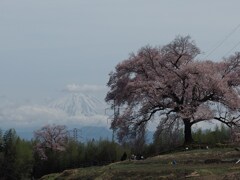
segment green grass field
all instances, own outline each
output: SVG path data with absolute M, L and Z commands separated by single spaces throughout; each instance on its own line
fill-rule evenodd
M 232 148 L 226 148 L 224 149 L 193 150 L 189 151 L 179 152 L 151 157 L 144 160 L 136 160 L 132 161 L 127 160 L 122 162 L 117 162 L 106 166 L 98 167 L 79 168 L 79 169 L 66 170 L 61 173 L 47 175 L 41 178 L 43 180 L 75 180 L 79 179 L 82 180 L 89 180 L 93 179 L 98 180 L 110 180 L 133 179 L 135 180 L 162 179 L 166 180 L 171 179 L 182 179 L 217 180 L 221 179 L 228 180 L 240 179 L 240 164 L 234 164 L 240 157 L 240 152 Z M 172 164 L 174 160 L 177 164 Z

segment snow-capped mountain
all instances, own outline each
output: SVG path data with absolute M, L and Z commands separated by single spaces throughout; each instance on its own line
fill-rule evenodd
M 72 116 L 85 116 L 102 115 L 104 114 L 106 106 L 104 103 L 97 99 L 89 95 L 84 94 L 80 93 L 74 93 L 72 94 L 68 94 L 68 95 L 51 102 L 50 101 L 49 107 L 59 109 L 65 112 L 67 115 Z

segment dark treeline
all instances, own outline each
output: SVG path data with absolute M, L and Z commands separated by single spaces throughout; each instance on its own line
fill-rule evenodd
M 147 157 L 173 150 L 182 145 L 184 141 L 183 129 L 164 130 L 159 133 L 155 132 L 153 143 L 149 144 L 141 143 L 141 147 L 135 143 L 126 143 L 121 145 L 115 142 L 101 139 L 97 141 L 96 140 L 92 140 L 86 143 L 82 143 L 70 138 L 67 142 L 66 149 L 63 151 L 54 151 L 48 150 L 46 151 L 47 159 L 42 159 L 37 150 L 35 150 L 37 141 L 36 139 L 29 141 L 24 140 L 18 137 L 14 129 L 10 129 L 4 132 L 0 131 L 0 176 L 2 180 L 26 179 L 39 178 L 43 175 L 56 172 L 60 172 L 66 169 L 93 166 L 99 166 L 126 159 L 131 157 L 131 154 L 137 154 L 141 153 L 142 156 Z M 193 136 L 195 141 L 208 146 L 212 147 L 219 143 L 223 144 L 230 141 L 230 131 L 225 126 L 217 127 L 213 130 L 204 130 L 198 129 L 194 131 Z
M 227 127 L 225 125 L 221 125 L 220 127 L 216 125 L 214 129 L 213 130 L 209 129 L 203 130 L 201 128 L 195 129 L 192 133 L 192 137 L 193 135 L 194 142 L 191 146 L 192 148 L 221 147 L 231 144 L 231 130 Z M 154 135 L 154 141 L 151 145 L 150 144 L 152 153 L 156 155 L 157 154 L 163 153 L 180 149 L 185 148 L 184 143 L 184 130 L 181 128 L 172 128 L 170 129 L 157 130 Z
M 33 174 L 34 177 L 41 177 L 42 175 L 54 172 L 60 172 L 66 169 L 78 168 L 79 167 L 98 166 L 105 165 L 114 162 L 119 161 L 124 150 L 121 146 L 116 143 L 105 140 L 101 140 L 97 141 L 93 140 L 87 143 L 83 143 L 77 142 L 73 140 L 70 140 L 67 147 L 65 151 L 59 152 L 54 152 L 48 153 L 48 160 L 42 160 L 38 157 L 38 153 L 34 155 Z
M 9 129 L 11 130 L 7 130 L 4 134 L 0 129 L 0 175 L 1 179 L 5 180 L 18 179 L 26 179 L 31 177 L 33 168 L 34 161 L 33 156 L 33 146 L 32 142 L 26 141 L 21 139 L 17 136 L 15 130 L 13 129 Z
M 114 142 L 106 140 L 101 139 L 97 141 L 94 139 L 86 143 L 82 143 L 74 140 L 75 139 L 69 139 L 67 143 L 65 151 L 47 151 L 47 159 L 42 159 L 39 155 L 35 149 L 36 144 L 36 140 L 27 141 L 22 139 L 18 137 L 14 129 L 11 129 L 4 132 L 0 131 L 0 180 L 13 180 L 37 178 L 49 173 L 60 172 L 66 169 L 91 166 L 96 166 L 105 165 L 114 162 L 119 161 L 124 153 L 125 151 L 128 155 L 131 151 L 125 147 L 125 148 Z

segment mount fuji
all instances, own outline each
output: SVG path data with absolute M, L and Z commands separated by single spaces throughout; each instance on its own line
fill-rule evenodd
M 61 110 L 71 117 L 78 116 L 87 116 L 87 117 L 91 116 L 100 115 L 104 115 L 105 110 L 106 108 L 106 104 L 105 104 L 99 100 L 92 96 L 80 93 L 72 93 L 65 96 L 51 102 L 47 105 L 51 108 L 54 108 L 60 110 Z

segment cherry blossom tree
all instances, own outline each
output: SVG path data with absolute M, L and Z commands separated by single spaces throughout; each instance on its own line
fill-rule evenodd
M 64 151 L 66 147 L 68 136 L 66 126 L 58 125 L 51 125 L 53 126 L 48 125 L 41 128 L 41 129 L 34 132 L 34 135 L 37 143 L 36 144 L 35 149 L 39 156 L 42 160 L 46 160 L 48 159 L 47 152 L 55 152 Z
M 140 129 L 147 126 L 148 122 L 152 120 L 158 121 L 163 124 L 170 124 L 180 120 L 184 123 L 185 143 L 193 143 L 191 131 L 191 126 L 202 121 L 216 120 L 229 126 L 229 127 L 239 125 L 239 118 L 238 113 L 240 106 L 239 90 L 240 80 L 240 53 L 236 53 L 228 58 L 218 62 L 207 60 L 196 60 L 196 56 L 201 52 L 189 36 L 185 37 L 178 36 L 170 43 L 161 47 L 155 47 L 147 46 L 140 49 L 136 54 L 132 53 L 129 58 L 123 61 L 117 65 L 114 71 L 110 73 L 110 77 L 107 85 L 110 89 L 106 96 L 105 100 L 114 108 L 119 107 L 121 110 L 117 118 L 112 121 L 111 127 L 117 130 L 119 140 Z

